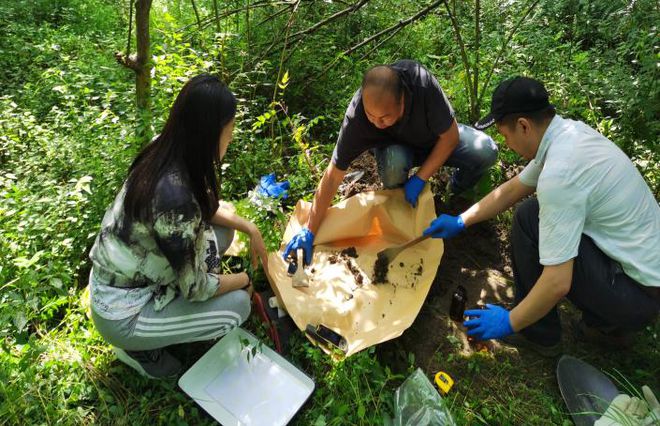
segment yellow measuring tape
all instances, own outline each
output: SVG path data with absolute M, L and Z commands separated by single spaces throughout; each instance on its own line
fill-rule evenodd
M 435 375 L 435 382 L 442 394 L 447 394 L 450 390 L 455 382 L 446 372 L 440 371 Z

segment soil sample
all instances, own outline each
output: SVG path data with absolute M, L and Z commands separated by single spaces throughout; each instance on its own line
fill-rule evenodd
M 373 283 L 376 284 L 383 283 L 387 283 L 387 278 L 388 268 L 389 262 L 387 257 L 383 252 L 378 252 L 377 259 L 374 265 Z
M 356 251 L 355 247 L 348 247 L 340 252 L 340 255 L 345 257 L 356 258 L 358 257 L 357 251 Z
M 349 270 L 354 277 L 357 284 L 362 285 L 363 283 L 363 276 L 361 272 L 353 262 L 349 259 L 348 259 L 346 263 L 346 265 Z
M 357 266 L 352 260 L 358 257 L 357 250 L 353 247 L 349 247 L 339 252 L 335 252 L 328 257 L 328 263 L 333 264 L 344 263 L 353 276 L 355 281 L 358 285 L 362 285 L 364 282 L 364 277 L 362 273 Z

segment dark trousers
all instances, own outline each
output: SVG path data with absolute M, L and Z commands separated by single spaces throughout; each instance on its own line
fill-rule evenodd
M 621 269 L 619 264 L 605 255 L 588 236 L 582 235 L 577 256 L 574 260 L 572 284 L 567 298 L 582 311 L 582 319 L 589 327 L 596 327 L 606 332 L 627 332 L 640 330 L 655 319 L 660 308 L 660 304 L 650 295 L 645 292 L 638 283 L 626 275 Z M 542 273 L 544 267 L 539 262 L 539 205 L 536 198 L 530 198 L 522 203 L 516 210 L 512 226 L 511 239 L 516 304 L 526 297 Z M 559 315 L 556 306 L 548 314 L 535 323 L 522 330 L 525 337 L 540 344 L 550 345 L 560 342 L 561 330 Z

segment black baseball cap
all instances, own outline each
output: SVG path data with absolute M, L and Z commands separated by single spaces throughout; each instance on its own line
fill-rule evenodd
M 484 130 L 503 118 L 506 115 L 514 113 L 535 112 L 551 107 L 548 97 L 548 94 L 542 83 L 532 78 L 518 76 L 513 78 L 505 80 L 499 84 L 492 95 L 491 110 L 489 114 L 477 122 L 474 127 L 480 130 Z

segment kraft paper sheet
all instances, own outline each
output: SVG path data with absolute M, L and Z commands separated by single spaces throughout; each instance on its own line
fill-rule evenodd
M 289 221 L 280 251 L 269 254 L 268 269 L 273 288 L 299 329 L 304 330 L 307 324 L 322 324 L 343 336 L 348 342 L 347 356 L 376 344 L 398 337 L 411 325 L 418 314 L 431 286 L 443 253 L 443 241 L 438 239 L 428 239 L 405 250 L 390 264 L 386 283 L 372 284 L 376 254 L 383 249 L 402 244 L 420 235 L 436 216 L 432 195 L 428 188 L 421 194 L 416 210 L 405 201 L 403 190 L 399 189 L 360 193 L 341 202 L 330 208 L 316 236 L 312 264 L 306 269 L 310 276 L 309 287 L 292 288 L 292 278 L 287 275 L 287 264 L 281 257 L 284 246 L 301 228 L 306 221 L 311 207 L 311 203 L 299 201 Z M 358 258 L 341 257 L 337 262 L 337 254 L 347 247 L 356 247 Z M 346 264 L 346 258 L 350 260 L 362 277 L 361 285 Z

